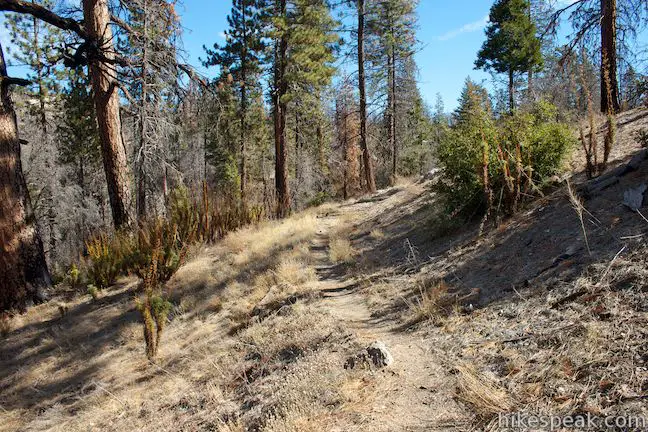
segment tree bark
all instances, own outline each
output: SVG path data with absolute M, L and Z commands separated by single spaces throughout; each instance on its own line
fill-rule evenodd
M 131 222 L 131 200 L 130 181 L 125 148 L 121 132 L 120 111 L 118 88 L 115 67 L 109 63 L 115 56 L 112 31 L 109 23 L 110 17 L 107 0 L 83 0 L 83 4 L 85 31 L 89 38 L 96 43 L 105 59 L 100 59 L 92 54 L 89 59 L 89 67 L 91 75 L 97 119 L 100 133 L 103 164 L 106 176 L 109 196 L 114 224 L 116 228 L 127 227 Z
M 616 8 L 616 0 L 601 0 L 601 101 L 601 112 L 608 114 L 609 112 L 616 113 L 620 110 L 617 73 L 616 24 L 617 11 Z
M 366 88 L 365 57 L 365 51 L 364 47 L 365 39 L 365 0 L 357 0 L 357 11 L 358 15 L 357 34 L 358 77 L 360 120 L 360 143 L 362 154 L 366 191 L 373 194 L 376 190 L 376 186 L 371 156 L 368 146 L 367 137 L 367 111 Z
M 36 304 L 47 299 L 43 289 L 51 287 L 52 283 L 45 259 L 43 244 L 36 225 L 25 179 L 22 170 L 20 147 L 16 117 L 9 91 L 9 84 L 26 84 L 24 80 L 8 78 L 1 44 L 0 46 L 0 275 L 0 311 L 16 308 L 24 311 L 27 301 L 30 297 Z
M 147 78 L 148 60 L 147 54 L 148 36 L 148 3 L 144 0 L 143 11 L 143 31 L 142 62 L 140 78 L 141 82 L 141 100 L 139 124 L 140 143 L 138 154 L 136 155 L 137 177 L 136 211 L 138 222 L 141 223 L 146 219 L 147 210 L 146 193 L 146 171 L 145 173 L 146 154 L 148 141 L 147 136 L 148 132 L 147 128 L 148 88 Z
M 247 19 L 246 12 L 247 2 L 244 0 L 241 3 L 241 10 L 243 27 L 242 44 L 241 73 L 241 117 L 240 121 L 241 125 L 240 138 L 240 184 L 241 202 L 245 207 L 246 201 L 247 177 L 246 154 L 247 115 L 247 64 L 248 60 Z
M 398 156 L 396 136 L 396 79 L 395 52 L 393 44 L 387 57 L 388 81 L 388 139 L 392 152 L 392 172 L 391 179 L 392 185 L 395 184 L 397 173 L 397 166 Z
M 286 131 L 286 116 L 287 106 L 284 96 L 286 95 L 288 88 L 285 77 L 287 58 L 287 51 L 288 47 L 286 34 L 282 34 L 276 43 L 275 52 L 274 79 L 274 93 L 273 98 L 274 114 L 275 166 L 275 181 L 277 205 L 276 212 L 277 217 L 282 218 L 289 214 L 291 205 L 288 180 L 287 162 Z M 285 16 L 287 11 L 287 4 L 286 0 L 279 0 L 277 14 L 279 16 Z

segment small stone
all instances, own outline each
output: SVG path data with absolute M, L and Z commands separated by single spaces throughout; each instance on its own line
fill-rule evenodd
M 375 341 L 366 349 L 370 359 L 374 365 L 379 368 L 388 366 L 392 364 L 394 360 L 391 354 L 384 343 L 380 341 Z
M 344 364 L 344 369 L 353 369 L 359 366 L 361 367 L 382 368 L 391 365 L 394 361 L 391 354 L 384 343 L 380 341 L 375 341 L 361 352 L 359 354 L 349 357 Z

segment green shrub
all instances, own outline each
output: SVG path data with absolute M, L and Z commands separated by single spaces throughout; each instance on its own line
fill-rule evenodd
M 99 289 L 103 289 L 112 285 L 120 274 L 127 272 L 133 249 L 133 242 L 131 236 L 127 233 L 120 232 L 110 235 L 103 233 L 86 243 L 86 247 L 88 254 L 87 276 L 89 283 L 95 286 Z
M 322 205 L 327 202 L 331 199 L 331 197 L 329 193 L 325 191 L 320 191 L 313 197 L 308 201 L 307 206 L 308 207 L 317 207 Z
M 540 101 L 527 112 L 518 112 L 494 122 L 487 110 L 462 110 L 460 119 L 443 138 L 437 149 L 437 158 L 443 170 L 443 176 L 435 187 L 444 199 L 448 211 L 452 214 L 461 214 L 468 218 L 491 210 L 494 205 L 509 214 L 515 212 L 522 197 L 532 194 L 549 177 L 560 171 L 566 157 L 577 141 L 568 126 L 557 121 L 557 109 L 547 102 Z

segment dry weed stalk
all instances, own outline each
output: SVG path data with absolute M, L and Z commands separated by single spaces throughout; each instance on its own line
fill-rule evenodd
M 586 158 L 586 172 L 588 178 L 592 178 L 597 174 L 598 168 L 598 160 L 597 141 L 595 127 L 595 117 L 592 97 L 586 78 L 582 62 L 579 66 L 578 71 L 581 86 L 586 98 L 589 128 L 589 134 L 587 134 L 587 138 L 583 127 L 579 124 L 580 134 L 580 139 Z M 572 77 L 572 85 L 574 93 L 576 93 L 574 81 Z M 585 57 L 584 53 L 580 54 Z
M 604 155 L 602 164 L 598 172 L 601 173 L 606 169 L 610 153 L 614 144 L 616 129 L 616 125 L 614 115 L 614 108 L 611 103 L 608 103 L 608 108 L 606 113 L 607 121 L 607 127 L 604 139 Z M 611 82 L 609 72 L 609 61 L 606 55 L 603 60 L 604 64 L 603 71 L 603 76 L 607 90 L 607 97 L 608 101 L 612 101 L 612 97 Z
M 571 186 L 569 180 L 566 180 L 569 199 L 579 219 L 584 237 L 585 244 L 590 257 L 592 254 L 590 248 L 585 225 L 584 220 L 583 214 L 585 210 L 581 200 L 574 191 Z

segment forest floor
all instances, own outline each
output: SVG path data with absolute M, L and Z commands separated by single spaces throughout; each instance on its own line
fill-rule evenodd
M 648 242 L 648 208 L 632 211 L 622 204 L 625 191 L 648 182 L 648 158 L 630 170 L 617 170 L 618 175 L 600 189 L 575 169 L 564 176 L 585 199 L 582 225 L 562 181 L 514 217 L 479 235 L 479 222 L 456 229 L 442 216 L 429 180 L 406 183 L 365 198 L 321 206 L 280 221 L 267 222 L 232 233 L 217 245 L 198 247 L 168 285 L 174 305 L 156 362 L 146 360 L 140 319 L 135 304 L 138 280 L 126 278 L 97 298 L 62 293 L 58 301 L 31 308 L 28 313 L 15 317 L 0 344 L 0 431 L 176 430 L 357 431 L 499 430 L 498 413 L 512 413 L 606 417 L 634 415 L 648 417 Z M 611 171 L 646 153 L 633 137 L 636 130 L 648 127 L 648 110 L 637 110 L 621 115 Z M 380 369 L 367 364 L 345 369 L 346 362 L 374 341 L 383 341 L 395 361 Z

